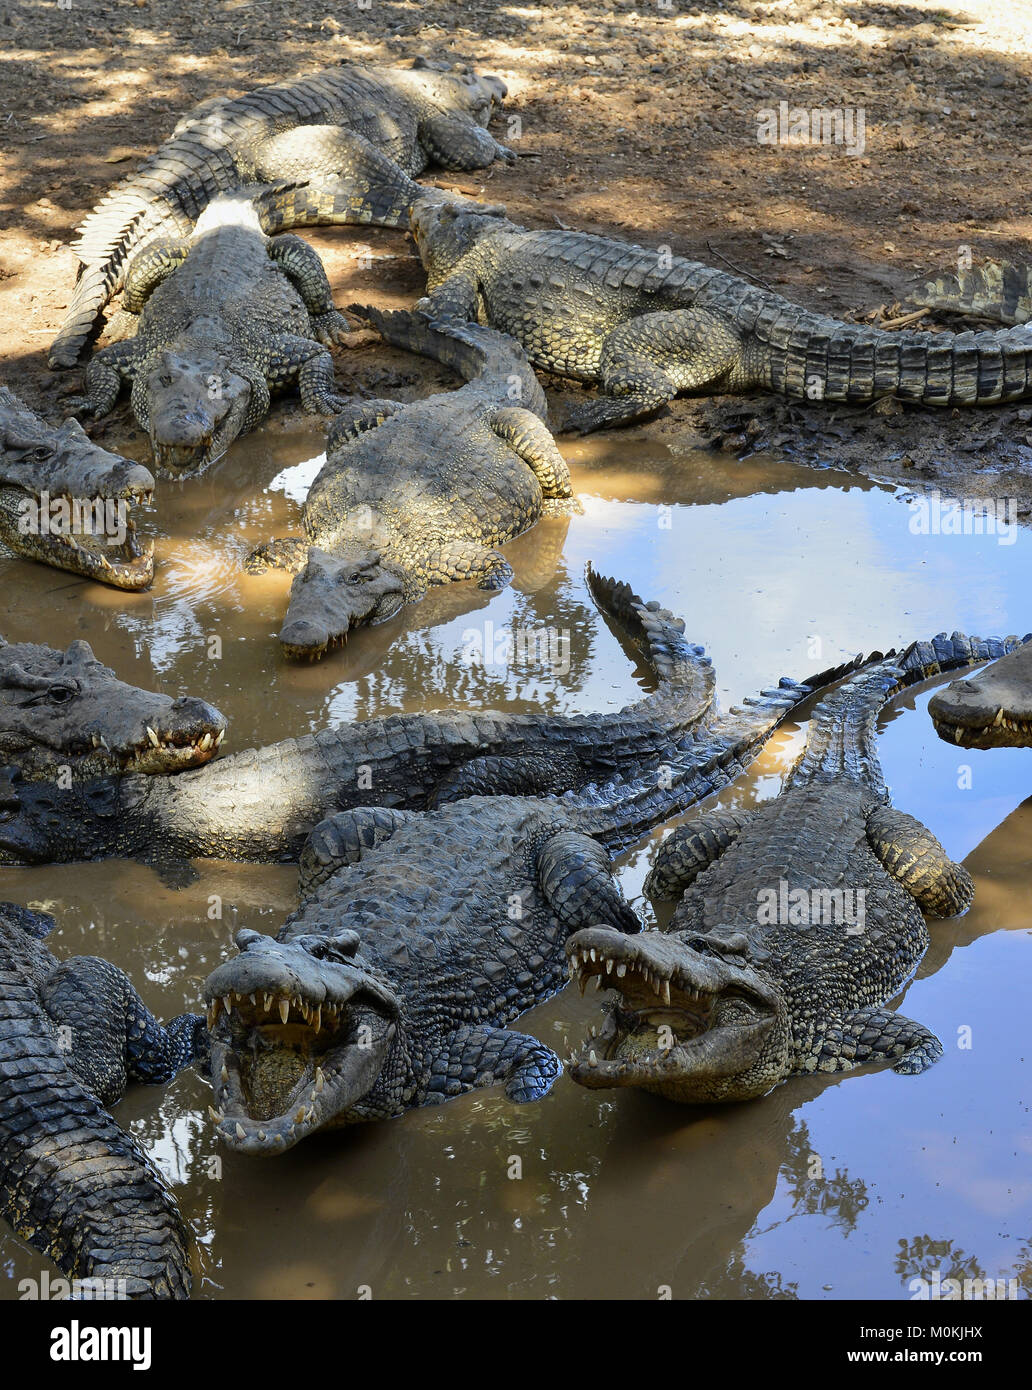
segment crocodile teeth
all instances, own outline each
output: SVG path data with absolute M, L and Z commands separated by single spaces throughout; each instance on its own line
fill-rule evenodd
M 283 1024 L 286 1025 L 289 1019 L 290 1007 L 289 1001 L 285 998 L 281 998 L 278 1005 L 280 1018 Z
M 316 1033 L 320 1032 L 321 1026 L 321 1005 L 314 1010 L 312 1018 L 312 1025 Z
M 217 735 L 214 740 L 214 745 L 217 747 L 221 745 L 225 737 L 226 730 L 222 729 Z
M 208 1108 L 208 1112 L 210 1117 L 216 1124 L 220 1123 L 224 1117 L 222 1112 L 209 1105 Z
M 594 964 L 597 960 L 597 954 L 596 949 L 592 947 L 589 951 L 590 961 Z
M 612 974 L 614 967 L 614 963 L 611 958 L 607 958 L 606 963 L 606 971 L 607 975 Z
M 223 1063 L 221 1068 L 220 1079 L 224 1085 L 228 1083 L 229 1079 L 229 1073 L 227 1065 Z
M 230 1013 L 232 1006 L 232 996 L 228 994 L 222 997 L 222 1005 L 226 1013 Z
M 595 1067 L 598 1065 L 597 1057 L 593 1048 L 589 1053 L 588 1061 L 590 1066 Z
M 252 1007 L 256 1007 L 257 1003 L 256 993 L 252 992 L 249 996 L 249 1001 Z
M 146 732 L 148 739 L 152 746 L 156 748 L 160 747 L 160 740 L 157 734 L 150 726 L 146 726 Z
M 616 972 L 619 979 L 625 977 L 628 968 L 624 962 L 620 962 L 616 968 Z
M 240 1140 L 244 1140 L 246 1137 L 246 1133 L 242 1125 L 237 1121 L 236 1128 L 236 1137 Z
M 663 984 L 662 996 L 665 1004 L 670 1005 L 671 1001 L 671 995 L 669 981 L 664 981 Z
M 201 750 L 206 751 L 212 747 L 213 741 L 212 735 L 209 733 L 205 733 L 198 745 Z
M 259 1141 L 263 1143 L 266 1142 L 266 1135 L 265 1131 L 260 1129 L 258 1132 L 258 1137 Z
M 317 1095 L 323 1090 L 325 1083 L 325 1077 L 321 1068 L 317 1066 L 315 1070 L 315 1085 L 312 1092 Z
M 303 1123 L 306 1117 L 306 1106 L 301 1106 L 298 1110 L 294 1118 L 294 1123 L 297 1124 Z
M 1003 720 L 1004 714 L 1004 710 L 1001 706 L 994 719 L 993 724 L 997 728 Z
M 269 993 L 263 993 L 263 1007 L 265 1012 L 267 1013 L 271 1012 L 272 1008 L 273 996 Z
M 958 745 L 960 743 L 963 734 L 963 730 L 959 725 L 955 731 L 955 741 Z

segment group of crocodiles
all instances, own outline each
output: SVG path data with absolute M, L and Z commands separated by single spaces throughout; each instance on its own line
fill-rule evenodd
M 123 683 L 80 640 L 66 650 L 0 641 L 0 866 L 134 857 L 176 874 L 195 857 L 299 863 L 299 905 L 273 938 L 246 929 L 203 987 L 204 1011 L 159 1025 L 120 970 L 94 957 L 58 962 L 42 943 L 52 920 L 11 903 L 0 906 L 0 1210 L 14 1229 L 76 1278 L 116 1278 L 128 1296 L 184 1297 L 191 1287 L 187 1236 L 165 1181 L 107 1112 L 130 1080 L 164 1084 L 191 1060 L 210 1079 L 217 1136 L 241 1154 L 279 1154 L 319 1130 L 380 1119 L 498 1082 L 515 1102 L 541 1098 L 561 1071 L 552 1049 L 507 1025 L 573 979 L 614 992 L 605 1017 L 567 1069 L 586 1088 L 634 1086 L 691 1104 L 757 1098 L 794 1075 L 890 1060 L 897 1072 L 919 1073 L 942 1053 L 936 1037 L 890 1008 L 929 944 L 925 918 L 965 911 L 973 883 L 923 825 L 891 805 L 874 746 L 877 715 L 898 691 L 967 667 L 998 663 L 936 696 L 929 707 L 943 737 L 972 748 L 1032 743 L 1032 643 L 945 635 L 777 685 L 722 714 L 712 664 L 670 611 L 588 571 L 598 608 L 642 647 L 655 691 L 617 714 L 566 716 L 452 709 L 351 724 L 224 756 L 225 719 L 201 698 L 165 696 Z M 158 469 L 183 476 L 208 466 L 266 415 L 271 391 L 296 383 L 306 408 L 332 416 L 324 466 L 305 501 L 302 536 L 268 541 L 248 557 L 248 570 L 282 567 L 295 575 L 280 642 L 289 656 L 320 656 L 360 624 L 387 620 L 432 585 L 466 578 L 499 589 L 513 573 L 498 547 L 573 498 L 534 367 L 600 387 L 597 400 L 565 415 L 565 428 L 591 431 L 648 416 L 680 392 L 763 390 L 830 401 L 902 400 L 961 405 L 1032 398 L 1032 334 L 1007 294 L 1008 330 L 954 335 L 897 334 L 836 322 L 703 265 L 575 231 L 526 231 L 491 207 L 414 182 L 427 165 L 470 170 L 515 157 L 487 129 L 505 85 L 462 68 L 343 66 L 195 109 L 153 157 L 102 201 L 80 230 L 81 275 L 50 363 L 72 366 L 109 298 L 123 292 L 112 341 L 89 361 L 78 413 L 106 414 L 126 381 Z M 73 419 L 54 429 L 0 389 L 0 542 L 17 553 L 131 590 L 150 584 L 154 562 L 130 525 L 118 549 L 78 534 L 26 535 L 18 519 L 45 498 L 148 501 L 155 483 L 148 469 L 100 449 Z M 413 403 L 340 395 L 329 350 L 348 330 L 316 253 L 289 229 L 324 221 L 410 228 L 427 274 L 427 296 L 409 313 L 350 309 L 388 342 L 446 363 L 467 384 Z M 809 715 L 808 741 L 779 795 L 752 811 L 704 808 L 672 832 L 657 853 L 646 891 L 678 903 L 667 928 L 645 930 L 614 879 L 610 855 L 734 782 L 784 720 Z M 863 900 L 862 916 L 758 914 L 764 892 L 809 901 L 816 889 Z M 988 306 L 993 292 L 959 284 L 940 293 Z

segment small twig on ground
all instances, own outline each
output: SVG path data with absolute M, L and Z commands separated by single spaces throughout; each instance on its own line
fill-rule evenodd
M 930 312 L 928 306 L 897 317 L 884 320 L 876 324 L 879 329 L 891 329 L 901 327 L 915 322 Z
M 722 261 L 737 274 L 754 281 L 775 294 L 773 287 L 760 277 L 737 266 L 714 248 L 711 242 L 707 241 L 706 245 L 708 251 Z

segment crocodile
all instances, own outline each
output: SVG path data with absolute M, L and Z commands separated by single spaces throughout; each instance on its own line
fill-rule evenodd
M 11 556 L 33 560 L 125 590 L 136 591 L 148 588 L 154 577 L 153 543 L 139 541 L 131 513 L 133 504 L 151 501 L 155 479 L 145 467 L 107 451 L 89 439 L 77 421 L 70 418 L 55 428 L 32 411 L 9 389 L 0 384 L 0 558 Z
M 124 683 L 97 659 L 88 643 L 77 639 L 64 651 L 40 644 L 7 642 L 0 636 L 0 764 L 16 767 L 29 780 L 89 779 L 114 774 L 163 774 L 199 766 L 210 760 L 223 743 L 227 725 L 221 713 L 195 696 L 173 698 Z
M 410 69 L 344 63 L 295 79 L 259 87 L 237 98 L 205 102 L 182 119 L 170 137 L 134 173 L 110 190 L 80 226 L 75 247 L 82 269 L 49 358 L 51 368 L 74 366 L 105 304 L 121 288 L 130 258 L 160 237 L 185 237 L 208 202 L 217 194 L 251 184 L 350 176 L 381 155 L 403 175 L 415 177 L 432 163 L 451 169 L 482 169 L 499 158 L 511 162 L 516 156 L 489 133 L 487 123 L 506 94 L 504 82 L 459 65 L 433 64 L 417 59 Z M 409 203 L 382 206 L 376 190 L 368 197 L 313 200 L 302 191 L 286 195 L 277 210 L 278 227 L 338 221 L 403 226 Z
M 616 991 L 612 1009 L 568 1067 L 572 1079 L 587 1088 L 638 1087 L 684 1103 L 732 1102 L 760 1096 L 795 1074 L 847 1071 L 868 1062 L 892 1060 L 895 1072 L 916 1075 L 939 1058 L 942 1045 L 927 1028 L 886 1007 L 910 981 L 930 941 L 924 913 L 946 917 L 966 911 L 973 898 L 972 880 L 919 821 L 892 806 L 877 757 L 876 720 L 882 705 L 898 691 L 928 678 L 1002 654 L 1012 644 L 954 634 L 918 644 L 859 671 L 815 708 L 803 752 L 778 796 L 755 809 L 719 808 L 705 811 L 675 830 L 662 845 L 644 890 L 656 899 L 681 899 L 665 930 L 650 930 L 631 941 L 602 926 L 572 934 L 566 946 L 571 977 Z
M 990 259 L 930 281 L 909 297 L 910 301 L 920 306 L 986 319 L 1014 326 L 1032 320 L 1032 265 Z
M 1005 747 L 1032 747 L 1032 635 L 1028 635 L 1013 651 L 971 678 L 961 678 L 933 696 L 928 705 L 928 710 L 939 736 L 947 742 L 974 749 L 987 749 Z
M 42 941 L 55 924 L 52 917 L 5 902 L 0 905 L 0 1215 L 17 1233 L 99 1297 L 186 1298 L 190 1287 L 188 1238 L 173 1195 L 138 1143 L 118 1126 L 107 1111 L 131 1081 L 158 1084 L 170 1081 L 187 1062 L 206 1058 L 207 1040 L 203 1017 L 182 1014 L 163 1027 L 146 1008 L 126 974 L 105 960 L 90 956 L 57 961 Z
M 86 395 L 68 400 L 70 409 L 101 416 L 113 408 L 124 380 L 131 383 L 131 404 L 137 420 L 149 435 L 155 462 L 175 476 L 199 471 L 221 457 L 236 437 L 253 429 L 267 414 L 271 392 L 297 383 L 305 409 L 330 415 L 346 406 L 346 399 L 336 394 L 329 345 L 342 340 L 349 326 L 333 305 L 328 279 L 316 252 L 296 235 L 266 237 L 249 194 L 224 194 L 209 202 L 188 239 L 156 241 L 134 259 L 127 274 L 124 299 L 130 312 L 140 312 L 136 333 L 95 353 L 85 373 Z
M 505 1025 L 565 984 L 564 942 L 573 931 L 605 923 L 613 935 L 638 932 L 640 924 L 612 877 L 609 857 L 704 791 L 726 783 L 813 686 L 787 681 L 725 720 L 721 737 L 711 727 L 709 748 L 674 751 L 667 764 L 553 796 L 473 796 L 418 812 L 373 805 L 336 813 L 314 828 L 300 859 L 300 906 L 273 938 L 247 929 L 236 934 L 239 953 L 212 972 L 203 988 L 211 1040 L 212 1114 L 220 1138 L 235 1151 L 264 1155 L 285 1151 L 318 1130 L 389 1117 L 500 1081 L 514 1102 L 535 1100 L 547 1092 L 561 1067 L 551 1048 Z M 681 638 L 672 657 L 705 675 L 696 651 Z
M 490 329 L 454 323 L 439 331 L 410 313 L 365 312 L 386 341 L 447 363 L 467 379 L 463 387 L 408 404 L 384 399 L 361 402 L 334 421 L 328 436 L 326 463 L 310 488 L 303 512 L 304 538 L 289 538 L 258 547 L 245 564 L 254 573 L 274 565 L 295 571 L 288 610 L 279 638 L 287 657 L 315 659 L 342 642 L 359 623 L 381 622 L 424 596 L 429 585 L 473 578 L 481 589 L 497 590 L 509 583 L 513 570 L 497 547 L 536 523 L 547 500 L 571 498 L 569 471 L 545 424 L 547 409 L 544 393 L 518 343 Z
M 474 795 L 552 795 L 638 770 L 660 779 L 669 760 L 680 757 L 696 767 L 699 796 L 736 773 L 757 747 L 749 720 L 734 710 L 722 716 L 714 703 L 715 676 L 708 658 L 695 646 L 683 657 L 683 624 L 660 607 L 642 605 L 625 585 L 590 574 L 590 587 L 598 605 L 637 641 L 658 685 L 653 693 L 615 713 L 568 715 L 459 710 L 397 715 L 324 729 L 315 734 L 229 755 L 197 769 L 163 777 L 113 776 L 74 780 L 71 785 L 25 779 L 15 766 L 0 770 L 0 865 L 130 858 L 173 866 L 196 856 L 252 862 L 296 862 L 309 832 L 335 811 L 371 805 L 417 810 Z
M 567 230 L 527 230 L 492 212 L 478 213 L 426 193 L 413 204 L 411 226 L 427 276 L 427 295 L 416 307 L 433 319 L 480 320 L 520 340 L 535 367 L 603 388 L 605 396 L 568 411 L 562 428 L 582 432 L 630 422 L 658 411 L 679 393 L 737 393 L 762 390 L 801 400 L 863 403 L 887 396 L 928 405 L 965 405 L 1013 401 L 1032 396 L 1032 328 L 1018 325 L 1001 331 L 957 334 L 893 333 L 816 314 L 717 268 L 618 240 Z

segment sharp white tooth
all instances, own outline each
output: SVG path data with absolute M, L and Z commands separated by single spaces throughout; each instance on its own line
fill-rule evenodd
M 216 747 L 221 745 L 225 737 L 226 730 L 222 728 L 215 738 L 214 742 Z
M 590 959 L 593 964 L 597 961 L 597 953 L 595 948 L 590 948 L 589 953 Z
M 232 1002 L 232 998 L 230 994 L 222 997 L 222 1004 L 227 1014 L 231 1012 Z
M 202 751 L 207 751 L 213 746 L 213 739 L 211 733 L 205 733 L 201 740 L 199 742 L 199 746 Z
M 574 959 L 571 958 L 567 963 L 568 977 L 572 981 L 576 973 L 576 965 Z
M 612 974 L 614 969 L 614 962 L 611 958 L 607 958 L 606 963 L 606 971 L 607 975 Z
M 103 734 L 99 734 L 98 738 L 100 746 L 104 748 L 106 751 L 110 751 L 109 747 Z
M 244 1140 L 246 1137 L 246 1133 L 242 1125 L 237 1121 L 236 1128 L 236 1137 L 240 1140 Z
M 259 1141 L 263 1143 L 266 1142 L 266 1135 L 265 1131 L 260 1129 L 258 1132 L 258 1137 Z
M 314 1106 L 310 1106 L 305 1115 L 305 1122 L 310 1123 L 314 1119 L 315 1111 Z
M 598 1065 L 597 1058 L 595 1051 L 592 1049 L 589 1053 L 588 1061 L 590 1066 L 594 1067 Z
M 626 964 L 624 962 L 620 962 L 617 966 L 616 971 L 618 978 L 624 978 L 626 974 L 627 968 Z
M 222 1118 L 221 1114 L 213 1107 L 209 1105 L 208 1108 L 208 1112 L 210 1117 L 216 1124 L 220 1122 Z
M 1004 710 L 1001 706 L 994 719 L 994 726 L 1000 726 L 1004 716 Z
M 249 1001 L 252 1007 L 257 1007 L 257 1000 L 256 993 L 251 993 L 249 996 Z
M 299 1124 L 304 1121 L 306 1114 L 306 1107 L 301 1105 L 294 1118 L 294 1124 Z
M 285 998 L 279 999 L 279 1013 L 282 1023 L 286 1025 L 289 1019 L 290 1007 L 289 1001 Z
M 961 741 L 963 731 L 961 727 L 958 726 L 955 731 L 955 741 L 958 745 Z
M 663 984 L 662 995 L 664 1002 L 669 1006 L 671 1002 L 671 995 L 669 981 L 664 980 Z
M 321 1068 L 317 1066 L 315 1070 L 315 1080 L 314 1093 L 317 1094 L 321 1093 L 325 1084 L 325 1077 Z
M 146 732 L 148 739 L 152 746 L 156 748 L 160 747 L 160 741 L 157 734 L 150 726 L 146 726 Z
M 318 1033 L 321 1029 L 321 1016 L 322 1010 L 320 1005 L 315 1009 L 313 1017 L 313 1024 L 315 1032 Z
M 269 993 L 263 993 L 263 1007 L 265 1012 L 267 1013 L 271 1012 L 273 996 Z
M 223 1062 L 221 1069 L 220 1078 L 223 1084 L 227 1084 L 229 1080 L 229 1074 L 227 1065 Z

